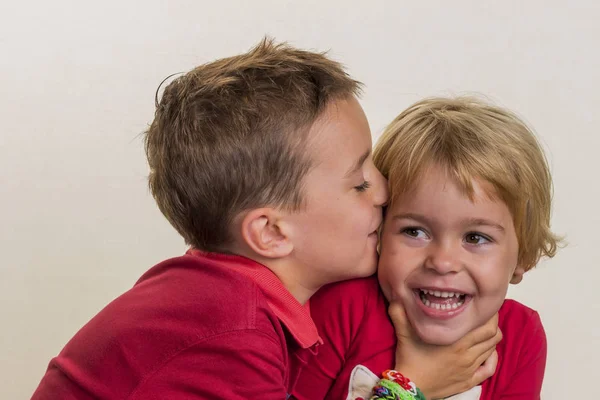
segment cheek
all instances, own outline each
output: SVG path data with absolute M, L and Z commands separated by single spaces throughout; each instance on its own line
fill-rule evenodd
M 506 294 L 509 282 L 516 267 L 516 258 L 510 257 L 502 256 L 487 260 L 487 262 L 481 262 L 473 271 L 476 277 L 480 291 L 482 295 L 502 297 L 503 298 Z
M 382 238 L 382 245 L 379 266 L 379 275 L 381 284 L 389 288 L 389 290 L 397 293 L 400 292 L 408 276 L 414 268 L 411 264 L 406 261 L 411 258 L 402 246 L 397 243 L 397 240 L 391 239 L 384 234 Z
M 338 228 L 337 230 L 339 234 L 364 240 L 366 236 L 370 233 L 379 217 L 374 206 L 363 201 L 354 201 L 343 207 L 339 207 L 335 212 L 335 217 Z

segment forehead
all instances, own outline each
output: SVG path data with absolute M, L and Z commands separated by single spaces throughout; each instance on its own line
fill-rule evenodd
M 308 133 L 307 142 L 307 149 L 310 153 L 316 167 L 323 164 L 336 169 L 347 169 L 367 150 L 371 149 L 372 144 L 370 131 L 367 119 L 362 108 L 355 97 L 348 98 L 331 102 L 315 122 Z
M 448 219 L 454 217 L 494 217 L 500 219 L 512 218 L 510 212 L 506 204 L 501 200 L 492 184 L 484 180 L 472 177 L 468 183 L 462 182 L 445 168 L 433 165 L 422 172 L 401 195 L 395 198 L 391 205 L 391 210 L 406 209 L 422 213 L 444 216 Z

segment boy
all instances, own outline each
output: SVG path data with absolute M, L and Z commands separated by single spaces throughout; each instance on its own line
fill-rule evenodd
M 166 88 L 146 137 L 146 147 L 150 168 L 150 188 L 163 214 L 192 248 L 186 255 L 160 263 L 143 275 L 134 287 L 111 303 L 82 328 L 51 363 L 33 399 L 166 399 L 213 398 L 236 399 L 285 399 L 303 362 L 321 341 L 308 310 L 308 298 L 325 283 L 374 274 L 376 267 L 377 232 L 382 218 L 381 207 L 388 200 L 385 181 L 372 162 L 370 129 L 357 97 L 360 85 L 345 73 L 342 66 L 322 55 L 264 41 L 247 53 L 203 65 L 177 79 Z
M 322 341 L 309 313 L 308 300 L 325 283 L 372 275 L 376 269 L 378 232 L 387 195 L 386 181 L 372 163 L 371 138 L 367 120 L 356 98 L 360 86 L 337 64 L 324 56 L 265 41 L 246 54 L 207 63 L 178 78 L 166 88 L 146 137 L 146 149 L 150 167 L 150 189 L 164 215 L 192 248 L 186 255 L 162 262 L 143 275 L 133 288 L 112 302 L 81 329 L 51 363 L 33 399 L 285 399 L 292 390 L 300 371 Z
M 517 116 L 507 111 L 469 98 L 448 99 L 436 98 L 416 103 L 397 117 L 385 131 L 375 150 L 375 164 L 389 181 L 390 199 L 383 226 L 378 274 L 381 291 L 375 278 L 355 280 L 328 286 L 314 296 L 311 302 L 311 312 L 324 343 L 315 359 L 301 374 L 295 393 L 298 398 L 354 399 L 355 381 L 349 383 L 351 373 L 355 380 L 358 372 L 370 374 L 371 386 L 378 381 L 376 374 L 394 366 L 396 335 L 387 314 L 388 303 L 395 307 L 401 304 L 407 318 L 425 346 L 444 346 L 455 342 L 498 312 L 503 339 L 497 347 L 498 365 L 494 376 L 462 398 L 501 399 L 539 399 L 546 361 L 546 339 L 540 319 L 536 312 L 512 300 L 505 300 L 508 284 L 520 282 L 524 273 L 534 267 L 542 256 L 552 257 L 556 251 L 558 239 L 550 232 L 551 177 L 544 155 L 534 135 Z M 419 385 L 420 376 L 407 376 Z

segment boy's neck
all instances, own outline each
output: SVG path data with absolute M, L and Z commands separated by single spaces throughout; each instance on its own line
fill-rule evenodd
M 284 286 L 296 299 L 300 304 L 304 305 L 319 288 L 314 288 L 310 287 L 297 276 L 296 277 L 294 266 L 288 265 L 274 265 L 263 262 L 262 264 L 268 268 L 277 276 Z
M 320 287 L 315 287 L 308 285 L 300 272 L 301 268 L 292 260 L 288 258 L 272 259 L 262 257 L 251 251 L 238 248 L 228 248 L 227 253 L 239 255 L 250 259 L 264 266 L 270 270 L 275 274 L 285 287 L 300 304 L 304 305 Z

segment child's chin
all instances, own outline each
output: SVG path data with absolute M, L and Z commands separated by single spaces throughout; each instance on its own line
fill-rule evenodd
M 422 341 L 428 344 L 441 346 L 450 345 L 462 338 L 466 333 L 462 329 L 445 327 L 443 326 L 422 326 L 416 328 L 417 333 Z

